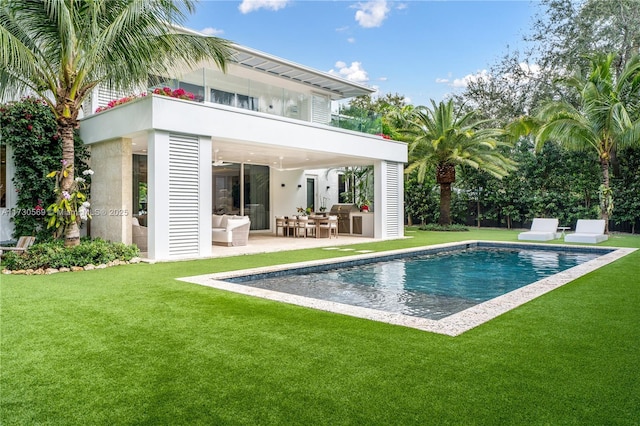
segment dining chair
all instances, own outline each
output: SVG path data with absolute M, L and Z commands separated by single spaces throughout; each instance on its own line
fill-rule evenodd
M 320 230 L 326 230 L 328 233 L 328 237 L 331 238 L 333 234 L 333 236 L 338 237 L 338 217 L 334 215 L 330 215 L 327 220 L 322 222 L 319 226 Z
M 275 232 L 277 237 L 278 235 L 278 231 L 281 227 L 282 229 L 283 236 L 286 236 L 287 232 L 287 222 L 284 216 L 276 216 L 275 221 Z
M 314 220 L 309 219 L 307 216 L 300 216 L 297 221 L 296 232 L 296 236 L 300 236 L 300 232 L 305 239 L 311 231 L 311 233 L 315 232 L 316 225 Z

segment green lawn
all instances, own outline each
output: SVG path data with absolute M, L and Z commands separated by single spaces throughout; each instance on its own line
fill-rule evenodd
M 317 249 L 195 261 L 128 265 L 99 270 L 43 276 L 1 276 L 0 425 L 239 424 L 415 425 L 436 424 L 555 424 L 638 425 L 640 417 L 640 250 L 501 316 L 456 338 L 263 300 L 176 281 L 178 277 L 343 255 L 334 251 Z M 517 240 L 517 231 L 477 230 L 461 233 L 436 233 L 408 230 L 409 239 L 352 246 L 376 250 L 393 249 L 467 239 Z M 640 237 L 615 235 L 602 245 L 640 248 Z

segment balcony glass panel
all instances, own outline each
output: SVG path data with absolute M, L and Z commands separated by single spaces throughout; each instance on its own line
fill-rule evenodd
M 321 96 L 299 92 L 261 82 L 223 73 L 216 69 L 202 68 L 188 73 L 177 79 L 156 77 L 150 81 L 150 90 L 159 87 L 169 87 L 173 90 L 181 88 L 194 94 L 196 100 L 200 102 L 208 102 L 310 122 L 318 122 L 318 117 L 326 117 L 319 123 L 350 130 L 373 134 L 381 133 L 381 121 L 379 116 L 352 117 L 345 114 L 332 114 L 329 123 L 330 100 Z M 322 105 L 318 104 L 322 100 Z

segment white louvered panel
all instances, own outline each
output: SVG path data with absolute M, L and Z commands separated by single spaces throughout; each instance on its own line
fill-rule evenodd
M 387 163 L 387 171 L 386 175 L 387 185 L 387 196 L 386 202 L 387 206 L 386 211 L 386 232 L 388 237 L 399 236 L 400 222 L 401 219 L 399 215 L 400 207 L 400 194 L 401 196 L 399 178 L 400 174 L 399 171 L 400 163 Z
M 312 97 L 312 122 L 316 123 L 327 124 L 330 122 L 330 104 L 328 98 L 324 96 L 313 94 Z
M 169 134 L 169 141 L 169 254 L 173 256 L 197 255 L 199 247 L 199 231 L 198 227 L 199 205 L 199 142 L 197 137 L 185 135 Z
M 103 107 L 107 106 L 110 101 L 120 99 L 126 96 L 123 92 L 118 91 L 109 89 L 103 86 L 99 86 L 97 98 L 98 98 L 98 107 Z

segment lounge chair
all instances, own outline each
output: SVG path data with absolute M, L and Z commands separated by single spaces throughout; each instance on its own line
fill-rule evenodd
M 534 218 L 532 224 L 530 231 L 523 232 L 518 235 L 518 240 L 525 240 L 546 241 L 555 239 L 560 237 L 557 232 L 558 224 L 558 219 L 554 218 Z
M 11 251 L 19 253 L 23 253 L 28 250 L 28 249 L 35 241 L 35 237 L 31 236 L 23 236 L 19 238 L 17 244 L 13 247 L 7 246 L 9 247 L 0 247 L 0 255 L 1 257 L 4 251 Z
M 564 239 L 565 242 L 591 243 L 595 244 L 604 241 L 608 240 L 608 235 L 604 234 L 605 226 L 605 220 L 584 220 L 582 219 L 577 221 L 575 233 L 567 234 Z

